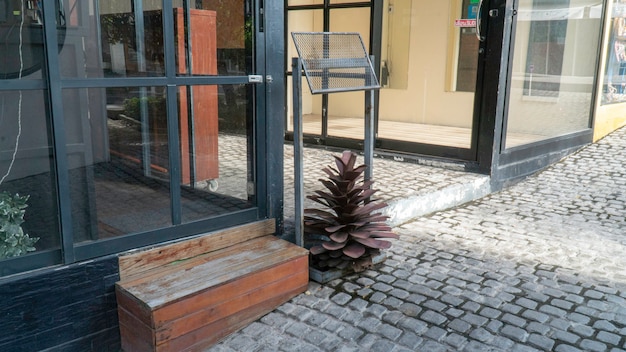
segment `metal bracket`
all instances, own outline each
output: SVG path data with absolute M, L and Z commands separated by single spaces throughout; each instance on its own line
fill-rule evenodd
M 263 76 L 261 75 L 248 75 L 248 82 L 251 83 L 263 83 Z

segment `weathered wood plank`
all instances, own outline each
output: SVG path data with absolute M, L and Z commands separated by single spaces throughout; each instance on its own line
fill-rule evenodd
M 136 351 L 149 351 L 153 350 L 156 343 L 154 330 L 147 326 L 122 307 L 118 307 L 118 315 L 120 330 L 122 350 L 127 352 Z
M 116 285 L 116 297 L 118 306 L 118 310 L 121 307 L 128 311 L 129 314 L 133 316 L 147 326 L 154 328 L 154 324 L 152 318 L 152 309 L 143 302 L 125 290 L 124 288 L 120 287 L 118 282 Z
M 186 240 L 147 250 L 120 256 L 119 260 L 120 274 L 121 281 L 126 279 L 132 275 L 139 274 L 147 270 L 159 267 L 177 260 L 181 260 L 194 257 L 208 252 L 215 251 L 255 238 L 275 233 L 275 222 L 273 218 L 218 231 Z
M 268 238 L 255 239 L 218 253 L 210 253 L 189 263 L 180 263 L 180 270 L 168 273 L 168 275 L 155 277 L 147 281 L 126 283 L 119 283 L 122 287 L 153 309 L 157 309 L 165 304 L 170 304 L 188 296 L 215 286 L 224 284 L 241 277 L 262 269 L 276 265 L 307 254 L 306 250 L 271 236 L 265 236 Z
M 199 307 L 209 307 L 221 304 L 236 295 L 241 295 L 249 292 L 259 287 L 262 282 L 270 283 L 284 277 L 289 277 L 300 271 L 305 270 L 308 275 L 307 255 L 263 271 L 242 277 L 240 279 L 218 286 L 213 289 L 200 292 L 196 295 L 185 300 L 161 307 L 153 312 L 153 317 L 154 327 L 159 327 L 168 322 L 193 313 L 197 311 Z
M 229 317 L 201 327 L 189 333 L 174 339 L 167 341 L 162 344 L 157 346 L 157 351 L 162 352 L 186 351 L 193 352 L 199 352 L 216 343 L 228 335 L 244 327 L 250 323 L 271 311 L 294 296 L 306 290 L 307 286 L 290 291 L 281 291 L 281 294 L 272 299 L 253 306 L 246 310 Z
M 308 270 L 306 264 L 307 258 L 300 258 L 300 259 L 287 263 L 295 266 L 299 269 L 292 274 L 281 278 L 274 277 L 269 280 L 263 280 L 261 275 L 253 275 L 252 277 L 259 279 L 257 287 L 245 292 L 231 292 L 231 296 L 216 304 L 205 306 L 196 306 L 196 311 L 176 319 L 157 325 L 155 339 L 158 345 L 161 341 L 169 340 L 188 333 L 204 325 L 210 324 L 216 321 L 239 313 L 265 301 L 268 301 L 286 291 L 290 292 L 299 288 L 304 291 L 308 284 Z

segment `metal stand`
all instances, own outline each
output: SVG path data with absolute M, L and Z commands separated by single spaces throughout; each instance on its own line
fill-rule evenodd
M 302 72 L 304 68 L 312 94 L 365 90 L 365 96 L 364 162 L 367 166 L 364 177 L 365 181 L 371 180 L 373 175 L 375 94 L 372 90 L 380 88 L 372 67 L 373 57 L 368 56 L 358 33 L 292 33 L 299 56 L 292 59 L 293 111 L 294 168 L 295 233 L 295 240 L 297 245 L 304 246 L 304 222 L 303 139 L 302 102 Z M 359 85 L 349 85 L 345 82 L 363 82 Z M 312 56 L 309 60 L 310 66 L 307 67 L 307 54 Z M 319 49 L 320 43 L 324 44 L 322 50 Z M 353 72 L 344 72 L 351 69 Z M 336 45 L 328 45 L 330 42 Z M 317 51 L 322 51 L 320 55 Z

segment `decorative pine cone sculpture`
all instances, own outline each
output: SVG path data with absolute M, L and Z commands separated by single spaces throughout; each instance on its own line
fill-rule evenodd
M 383 202 L 370 200 L 371 196 L 378 191 L 371 188 L 373 181 L 363 181 L 363 174 L 367 167 L 366 165 L 355 166 L 357 155 L 350 151 L 344 151 L 341 157 L 335 156 L 336 169 L 329 165 L 322 170 L 328 175 L 328 179 L 319 179 L 328 191 L 318 191 L 306 197 L 322 205 L 324 209 L 309 208 L 304 210 L 304 228 L 307 238 L 316 238 L 318 242 L 310 248 L 312 264 L 321 269 L 333 267 L 343 269 L 350 266 L 355 271 L 361 271 L 371 266 L 371 258 L 378 254 L 380 249 L 388 249 L 392 243 L 384 239 L 399 238 L 384 221 L 388 218 L 377 211 L 387 205 Z

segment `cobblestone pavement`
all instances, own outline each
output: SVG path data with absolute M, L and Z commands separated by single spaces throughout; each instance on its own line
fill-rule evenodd
M 214 347 L 211 351 L 495 351 L 626 351 L 626 128 L 621 130 L 514 186 L 471 203 L 424 217 L 396 228 L 400 237 L 388 252 L 388 258 L 379 268 L 336 280 L 326 285 L 311 283 L 308 290 Z

